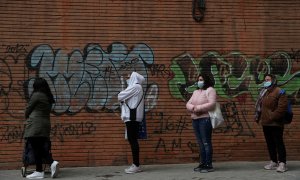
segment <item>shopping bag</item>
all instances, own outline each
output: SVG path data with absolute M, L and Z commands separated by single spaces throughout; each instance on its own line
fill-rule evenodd
M 217 101 L 215 107 L 212 111 L 208 111 L 210 118 L 212 126 L 213 129 L 218 127 L 222 125 L 224 122 L 224 118 L 223 118 L 221 110 L 220 105 Z
M 224 123 L 224 118 L 223 118 L 221 110 L 220 105 L 217 101 L 215 107 L 213 110 L 209 111 L 208 111 L 210 118 L 212 126 L 213 130 L 214 129 L 220 126 Z M 208 99 L 208 93 L 206 89 L 206 95 Z

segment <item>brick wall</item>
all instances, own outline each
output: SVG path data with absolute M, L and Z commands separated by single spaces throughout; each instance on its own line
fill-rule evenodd
M 191 124 L 191 120 L 185 109 L 185 101 L 189 94 L 183 88 L 193 84 L 199 71 L 207 71 L 213 74 L 226 123 L 223 127 L 216 129 L 213 135 L 214 161 L 230 161 L 245 160 L 249 161 L 268 160 L 267 152 L 261 127 L 253 122 L 254 104 L 260 86 L 263 80 L 263 74 L 269 71 L 277 75 L 279 82 L 294 102 L 294 123 L 285 127 L 285 138 L 288 160 L 299 160 L 300 149 L 299 98 L 300 27 L 299 12 L 300 2 L 296 0 L 276 1 L 259 0 L 251 1 L 206 1 L 205 17 L 199 23 L 193 19 L 191 0 L 139 1 L 102 0 L 76 1 L 48 1 L 44 0 L 30 1 L 11 0 L 1 3 L 0 8 L 0 102 L 0 169 L 8 169 L 22 167 L 24 119 L 23 113 L 28 95 L 32 90 L 32 77 L 39 76 L 47 79 L 56 98 L 56 103 L 51 114 L 52 128 L 51 134 L 53 155 L 64 167 L 79 166 L 123 165 L 131 162 L 130 148 L 124 137 L 124 126 L 120 119 L 116 96 L 122 87 L 121 75 L 133 71 L 137 71 L 145 76 L 147 81 L 144 86 L 146 102 L 146 122 L 148 139 L 140 141 L 142 164 L 177 163 L 186 163 L 195 162 L 198 156 L 198 150 Z M 200 16 L 197 8 L 196 15 Z

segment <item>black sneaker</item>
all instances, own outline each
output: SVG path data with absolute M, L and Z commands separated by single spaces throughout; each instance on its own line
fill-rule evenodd
M 201 163 L 196 167 L 194 169 L 195 172 L 200 172 L 201 168 L 202 169 L 204 165 L 205 164 Z
M 200 173 L 204 173 L 213 172 L 214 170 L 213 166 L 206 165 L 204 166 L 200 169 Z

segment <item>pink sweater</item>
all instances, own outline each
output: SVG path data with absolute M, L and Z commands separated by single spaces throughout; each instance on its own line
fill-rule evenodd
M 194 91 L 192 96 L 186 105 L 187 110 L 191 113 L 191 117 L 192 119 L 196 119 L 200 118 L 209 117 L 208 111 L 213 110 L 215 106 L 216 102 L 216 92 L 214 88 L 210 87 L 206 89 L 208 90 L 202 90 L 203 89 L 196 90 Z M 207 95 L 206 96 L 206 91 L 207 91 Z M 207 96 L 208 94 L 208 98 Z

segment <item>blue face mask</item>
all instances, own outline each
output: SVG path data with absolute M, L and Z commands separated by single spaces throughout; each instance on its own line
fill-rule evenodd
M 202 89 L 204 85 L 204 81 L 199 81 L 198 80 L 197 85 L 200 89 Z
M 272 82 L 269 81 L 265 81 L 263 85 L 266 89 L 267 88 L 270 86 L 271 86 Z

